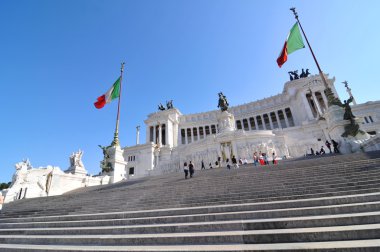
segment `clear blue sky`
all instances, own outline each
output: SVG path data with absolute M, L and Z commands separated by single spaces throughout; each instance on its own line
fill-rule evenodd
M 280 69 L 275 63 L 287 35 L 295 20 L 288 7 L 296 6 L 302 23 L 324 72 L 336 77 L 336 86 L 341 97 L 347 97 L 341 81 L 348 80 L 358 103 L 379 99 L 378 64 L 380 57 L 380 19 L 377 13 L 380 9 L 380 1 L 241 1 L 237 0 L 127 1 L 85 1 L 81 0 L 33 1 L 10 1 L 0 0 L 0 81 L 2 96 L 0 131 L 1 136 L 0 167 L 0 182 L 9 182 L 15 170 L 14 164 L 28 157 L 34 167 L 53 165 L 65 170 L 69 165 L 69 154 L 80 149 L 84 150 L 83 162 L 89 173 L 96 174 L 100 171 L 99 164 L 103 153 L 96 145 L 108 145 L 112 141 L 115 124 L 117 101 L 100 110 L 94 109 L 93 102 L 111 86 L 118 76 L 121 61 L 126 61 L 121 108 L 120 139 L 122 146 L 135 145 L 135 125 L 142 125 L 141 138 L 145 142 L 145 129 L 143 121 L 149 113 L 156 111 L 158 103 L 171 99 L 181 113 L 195 113 L 216 109 L 218 92 L 223 91 L 231 105 L 237 105 L 281 93 L 289 70 L 308 68 L 314 75 L 317 71 L 308 49 L 299 50 L 290 55 L 287 63 Z

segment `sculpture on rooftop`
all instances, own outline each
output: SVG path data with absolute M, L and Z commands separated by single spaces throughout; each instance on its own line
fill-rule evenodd
M 173 105 L 173 100 L 168 100 L 170 101 L 166 101 L 166 106 L 168 110 L 174 108 Z
M 220 108 L 222 112 L 225 111 L 229 110 L 228 109 L 229 104 L 227 100 L 226 95 L 225 97 L 221 91 L 219 94 L 218 92 L 219 97 L 218 106 L 218 108 Z
M 158 110 L 163 111 L 165 110 L 165 107 L 160 103 L 158 106 Z
M 290 71 L 288 72 L 290 79 L 290 81 L 297 79 L 303 78 L 307 78 L 310 74 L 309 69 L 306 69 L 306 73 L 302 67 L 301 73 L 302 74 L 298 75 L 298 70 Z

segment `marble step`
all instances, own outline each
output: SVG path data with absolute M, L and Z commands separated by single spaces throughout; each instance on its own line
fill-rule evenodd
M 327 197 L 277 201 L 234 204 L 219 205 L 195 207 L 171 208 L 148 210 L 127 211 L 100 213 L 67 215 L 44 216 L 34 217 L 5 218 L 1 219 L 1 224 L 8 223 L 29 222 L 38 221 L 36 222 L 49 221 L 64 221 L 87 220 L 130 218 L 147 217 L 155 217 L 173 215 L 201 214 L 220 213 L 243 211 L 271 210 L 301 207 L 313 207 L 345 204 L 360 203 L 367 202 L 367 203 L 380 201 L 380 192 L 375 193 L 361 194 Z
M 368 212 L 341 214 L 324 215 L 280 218 L 258 219 L 245 219 L 228 221 L 198 222 L 175 223 L 163 224 L 157 224 L 153 223 L 148 225 L 122 225 L 79 227 L 47 228 L 42 225 L 40 228 L 20 228 L 0 229 L 0 235 L 86 235 L 101 234 L 105 235 L 126 234 L 172 233 L 195 232 L 229 231 L 248 230 L 257 230 L 280 229 L 339 226 L 372 224 L 380 224 L 380 211 L 376 212 Z
M 242 231 L 227 231 L 175 233 L 136 234 L 97 235 L 50 235 L 46 236 L 40 235 L 0 235 L 0 244 L 23 244 L 66 245 L 98 245 L 102 246 L 115 245 L 176 245 L 180 244 L 184 245 L 205 244 L 223 244 L 240 243 L 251 244 L 274 243 L 297 242 L 311 242 L 334 241 L 369 239 L 380 239 L 380 224 L 367 224 L 365 225 L 358 225 L 338 226 L 303 228 L 281 229 L 256 230 Z
M 225 244 L 219 245 L 215 244 L 211 245 L 175 245 L 167 246 L 163 245 L 145 246 L 120 246 L 116 245 L 112 246 L 87 246 L 53 245 L 9 244 L 0 244 L 0 251 L 19 252 L 29 252 L 33 251 L 44 252 L 50 252 L 54 251 L 61 252 L 121 252 L 127 251 L 132 252 L 142 252 L 140 251 L 152 252 L 217 252 L 221 251 L 226 252 L 242 252 L 265 251 L 269 252 L 280 251 L 287 251 L 308 252 L 312 251 L 317 252 L 325 252 L 329 251 L 342 252 L 355 252 L 359 251 L 364 252 L 378 252 L 380 249 L 380 239 L 370 239 L 366 240 L 352 240 L 340 241 L 318 242 L 304 242 L 286 243 L 264 244 Z

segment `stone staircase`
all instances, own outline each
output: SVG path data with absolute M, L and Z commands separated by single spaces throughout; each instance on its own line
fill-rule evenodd
M 235 251 L 380 251 L 380 152 L 340 155 L 284 161 L 277 165 L 261 166 L 246 165 L 234 170 L 216 169 L 196 172 L 194 178 L 185 180 L 182 173 L 125 181 L 116 184 L 85 188 L 65 195 L 45 198 L 26 199 L 6 204 L 0 214 L 0 251 Z

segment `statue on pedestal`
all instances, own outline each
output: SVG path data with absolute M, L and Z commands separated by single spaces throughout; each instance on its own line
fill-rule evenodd
M 353 115 L 352 110 L 350 104 L 353 100 L 353 99 L 352 95 L 348 100 L 344 100 L 343 104 L 339 99 L 337 99 L 332 101 L 331 103 L 332 105 L 336 105 L 345 109 L 343 120 L 349 120 L 351 124 L 345 125 L 345 131 L 342 135 L 342 137 L 346 137 L 351 136 L 355 137 L 360 131 L 360 133 L 364 133 L 359 129 L 359 125 L 355 120 L 356 117 Z
M 112 171 L 112 166 L 110 162 L 108 162 L 108 160 L 110 157 L 109 152 L 108 154 L 108 149 L 113 146 L 104 146 L 98 145 L 103 151 L 103 157 L 104 155 L 102 162 L 101 160 L 101 164 L 102 172 L 108 172 Z
M 218 92 L 219 97 L 218 106 L 218 108 L 220 108 L 222 112 L 225 111 L 229 110 L 228 109 L 229 104 L 226 98 L 226 95 L 225 97 L 221 91 L 219 94 Z

